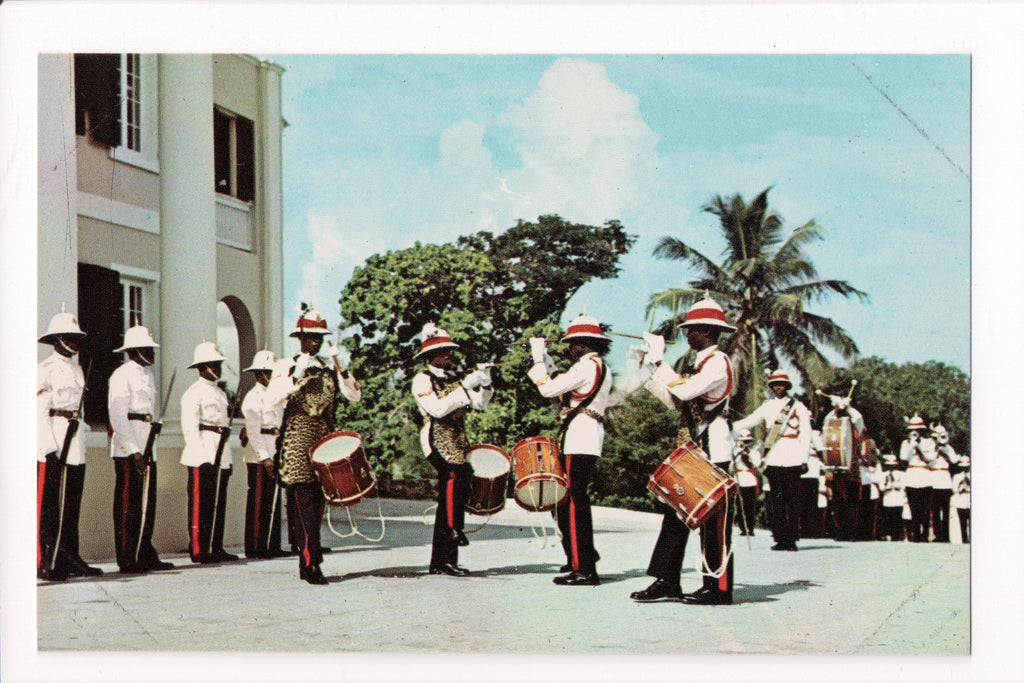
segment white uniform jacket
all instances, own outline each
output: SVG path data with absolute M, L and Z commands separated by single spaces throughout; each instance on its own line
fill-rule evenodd
M 584 355 L 563 374 L 552 376 L 545 364 L 537 363 L 528 371 L 528 377 L 535 382 L 540 393 L 546 398 L 556 398 L 570 393 L 569 409 L 575 408 L 592 396 L 587 408 L 603 418 L 608 405 L 613 383 L 612 371 L 605 365 L 605 376 L 598 386 L 603 360 L 595 351 Z M 598 420 L 582 411 L 572 418 L 565 431 L 564 450 L 566 454 L 601 456 L 605 432 L 603 420 Z
M 885 507 L 898 507 L 902 508 L 906 501 L 906 496 L 904 491 L 903 478 L 904 472 L 898 469 L 892 469 L 883 471 L 882 496 L 882 505 Z
M 762 458 L 760 450 L 756 447 L 752 447 L 746 455 L 746 460 L 749 461 L 749 466 L 740 455 L 741 448 L 738 444 L 734 449 L 733 470 L 737 484 L 741 487 L 756 487 L 758 483 L 757 470 L 762 464 Z
M 799 400 L 794 400 L 793 405 L 786 407 L 792 400 L 788 397 L 769 399 L 748 416 L 734 423 L 733 428 L 734 432 L 752 428 L 763 421 L 770 431 L 783 410 L 792 411 L 778 438 L 765 457 L 766 466 L 797 467 L 807 463 L 810 454 L 811 438 L 811 422 L 809 410 Z
M 930 438 L 920 438 L 915 446 L 909 440 L 905 440 L 901 443 L 900 458 L 907 465 L 904 477 L 904 488 L 926 488 L 932 486 L 932 477 L 929 465 L 931 461 L 935 459 L 935 442 Z
M 244 463 L 257 463 L 273 458 L 276 451 L 277 434 L 283 422 L 284 401 L 273 402 L 266 386 L 256 383 L 247 393 L 241 405 L 241 411 L 244 419 L 248 441 L 248 445 L 244 450 Z
M 428 364 L 426 369 L 413 377 L 412 390 L 423 419 L 424 424 L 420 432 L 420 445 L 425 456 L 429 456 L 432 450 L 429 441 L 432 420 L 442 418 L 459 409 L 470 407 L 477 410 L 485 410 L 494 393 L 491 387 L 468 390 L 462 385 L 443 397 L 438 396 L 433 387 L 431 376 L 438 379 L 446 378 L 450 382 L 454 378 L 444 370 Z
M 56 452 L 59 458 L 69 422 L 67 417 L 49 414 L 53 411 L 77 411 L 85 388 L 85 377 L 76 355 L 69 358 L 61 355 L 55 351 L 52 355 L 40 362 L 37 367 L 37 462 L 43 462 L 47 453 Z M 84 434 L 89 430 L 84 421 L 80 421 L 77 432 L 70 444 L 67 460 L 68 465 L 85 465 Z
M 282 358 L 275 364 L 270 383 L 267 388 L 270 401 L 275 405 L 279 403 L 283 406 L 289 397 L 297 388 L 294 372 L 297 362 L 304 354 L 297 355 L 299 356 Z M 338 387 L 343 396 L 351 402 L 359 402 L 361 398 L 361 389 L 354 377 L 349 372 L 346 378 L 336 371 Z M 315 365 L 323 368 L 332 368 L 333 364 L 318 356 L 309 357 L 308 368 Z
M 703 401 L 705 412 L 710 412 L 729 399 L 733 386 L 733 373 L 728 356 L 715 344 L 698 352 L 695 359 L 695 374 L 684 380 L 668 363 L 661 363 L 645 386 L 655 396 L 671 409 L 677 409 L 672 397 L 684 401 L 690 401 L 699 398 Z M 709 457 L 711 462 L 727 469 L 732 458 L 733 439 L 726 418 L 720 412 L 707 426 Z
M 870 485 L 870 500 L 877 500 L 880 496 L 880 489 L 884 479 L 884 474 L 879 463 L 872 466 L 868 466 L 861 464 L 859 467 L 859 474 L 862 487 Z
M 110 456 L 114 458 L 127 457 L 134 453 L 142 453 L 147 442 L 151 428 L 151 420 L 160 417 L 153 415 L 156 397 L 155 381 L 151 368 L 143 366 L 133 360 L 129 360 L 117 368 L 110 377 L 108 387 L 108 406 L 109 420 L 113 433 L 111 440 Z M 150 421 L 129 419 L 129 413 L 150 416 Z M 153 448 L 153 461 L 157 459 L 157 449 Z
M 181 456 L 181 464 L 190 467 L 214 463 L 220 436 L 219 432 L 200 429 L 200 425 L 220 427 L 229 425 L 228 408 L 228 396 L 212 381 L 199 377 L 184 393 L 181 399 L 181 426 L 185 444 Z M 230 439 L 225 444 L 221 457 L 221 470 L 231 467 L 231 456 Z
M 951 462 L 954 463 L 958 461 L 959 457 L 953 448 L 948 444 L 936 445 L 936 457 L 929 465 L 929 470 L 931 474 L 932 489 L 948 490 L 952 490 L 952 479 L 949 471 Z
M 961 471 L 952 477 L 953 490 L 952 501 L 955 507 L 961 509 L 970 509 L 971 505 L 970 500 L 970 471 Z
M 822 466 L 822 463 L 818 453 L 812 450 L 807 461 L 808 467 L 808 473 L 801 475 L 801 478 L 812 479 L 817 480 L 820 474 Z

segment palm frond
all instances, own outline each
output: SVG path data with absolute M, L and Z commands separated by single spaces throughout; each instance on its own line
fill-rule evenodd
M 692 267 L 702 274 L 713 277 L 719 277 L 723 275 L 722 270 L 716 263 L 695 249 L 674 237 L 666 236 L 661 239 L 652 253 L 655 257 L 688 262 Z

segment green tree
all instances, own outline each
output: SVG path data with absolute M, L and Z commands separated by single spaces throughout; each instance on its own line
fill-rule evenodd
M 410 476 L 429 475 L 416 440 L 421 418 L 408 386 L 422 363 L 412 358 L 419 349 L 419 334 L 424 323 L 434 321 L 459 343 L 458 357 L 466 368 L 485 361 L 503 364 L 492 372 L 496 392 L 488 411 L 469 415 L 466 426 L 471 439 L 509 449 L 520 439 L 557 430 L 557 415 L 529 382 L 523 382 L 529 352 L 527 346 L 513 346 L 512 342 L 534 336 L 560 336 L 558 323 L 571 296 L 591 278 L 612 278 L 619 272 L 618 261 L 634 241 L 616 220 L 599 227 L 569 223 L 557 216 L 541 216 L 536 223 L 521 221 L 500 236 L 485 231 L 460 238 L 455 245 L 415 244 L 412 248 L 371 256 L 353 275 L 343 291 L 339 303 L 353 370 L 363 385 L 364 400 L 358 404 L 343 403 L 338 412 L 343 425 L 361 433 L 379 472 Z M 554 357 L 565 350 L 558 343 L 550 346 Z
M 823 386 L 832 376 L 833 368 L 820 348 L 826 348 L 849 360 L 857 355 L 857 345 L 835 321 L 808 311 L 806 306 L 834 294 L 866 301 L 868 296 L 845 281 L 820 278 L 805 250 L 811 243 L 823 240 L 823 230 L 812 220 L 786 234 L 782 219 L 768 207 L 769 186 L 748 204 L 738 193 L 727 200 L 718 194 L 702 210 L 717 217 L 726 244 L 721 265 L 676 237 L 664 236 L 654 250 L 654 256 L 687 262 L 698 275 L 686 288 L 667 289 L 651 296 L 647 310 L 666 309 L 672 314 L 657 330 L 672 339 L 689 306 L 708 292 L 722 306 L 737 332 L 722 338 L 722 348 L 731 356 L 737 373 L 738 395 L 742 397 L 741 404 L 733 407 L 749 413 L 763 399 L 765 386 L 764 368 L 775 367 L 784 359 L 798 372 L 805 386 Z
M 858 381 L 852 396 L 852 405 L 863 414 L 866 431 L 884 453 L 898 453 L 899 446 L 906 434 L 904 417 L 911 417 L 916 411 L 927 423 L 940 422 L 949 430 L 951 444 L 957 452 L 970 452 L 970 378 L 958 368 L 936 361 L 920 363 L 893 364 L 875 356 L 857 360 L 849 369 L 839 369 L 834 380 L 825 388 L 826 393 L 846 395 L 853 379 Z

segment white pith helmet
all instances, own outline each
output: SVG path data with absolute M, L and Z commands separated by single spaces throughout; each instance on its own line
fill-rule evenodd
M 193 363 L 187 367 L 194 368 L 199 365 L 226 360 L 226 357 L 222 355 L 214 342 L 204 341 L 197 345 L 194 350 Z
M 597 319 L 591 316 L 585 315 L 580 315 L 574 320 L 570 324 L 565 335 L 562 340 L 564 342 L 572 339 L 581 338 L 599 339 L 609 341 L 611 341 L 609 337 L 605 335 L 601 326 Z
M 459 346 L 449 335 L 444 329 L 438 327 L 433 322 L 429 322 L 424 325 L 422 332 L 422 338 L 420 350 L 414 355 L 414 359 L 418 359 L 429 353 L 440 349 L 449 348 L 458 348 Z
M 54 344 L 59 336 L 71 336 L 81 338 L 87 335 L 80 328 L 76 318 L 73 314 L 62 311 L 51 318 L 48 326 L 47 333 L 39 338 L 39 343 Z
M 122 352 L 134 348 L 159 348 L 159 344 L 155 342 L 150 331 L 147 327 L 141 325 L 137 325 L 128 329 L 124 335 L 124 342 L 121 347 L 114 350 L 116 352 Z
M 724 311 L 718 303 L 711 299 L 707 292 L 704 298 L 696 302 L 688 311 L 684 321 L 680 326 L 684 328 L 692 326 L 708 326 L 717 327 L 727 331 L 736 331 L 735 327 L 727 323 Z
M 276 363 L 276 359 L 272 351 L 268 350 L 261 350 L 255 354 L 251 366 L 243 370 L 248 371 L 260 371 L 258 370 L 272 371 Z

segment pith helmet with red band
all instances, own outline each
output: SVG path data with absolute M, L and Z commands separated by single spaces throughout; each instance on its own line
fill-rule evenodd
M 735 327 L 727 323 L 724 311 L 713 299 L 706 295 L 703 299 L 699 300 L 688 310 L 684 321 L 679 327 L 704 326 L 717 327 L 727 331 L 736 331 Z
M 288 336 L 293 337 L 298 337 L 301 335 L 327 335 L 330 333 L 326 322 L 318 312 L 309 307 L 298 319 L 295 330 Z
M 448 348 L 458 348 L 459 346 L 448 334 L 446 331 L 438 327 L 433 323 L 428 323 L 423 327 L 422 335 L 421 348 L 413 358 L 418 359 L 438 350 Z
M 775 370 L 770 376 L 767 383 L 770 387 L 773 384 L 786 384 L 790 388 L 792 388 L 792 383 L 787 373 L 781 370 Z
M 925 434 L 926 426 L 922 418 L 916 413 L 915 413 L 913 417 L 908 420 L 906 428 L 908 431 L 912 431 L 916 430 L 923 434 Z
M 612 341 L 609 337 L 605 335 L 601 326 L 597 319 L 591 316 L 581 315 L 570 324 L 566 334 L 561 341 L 581 338 L 598 339 Z

